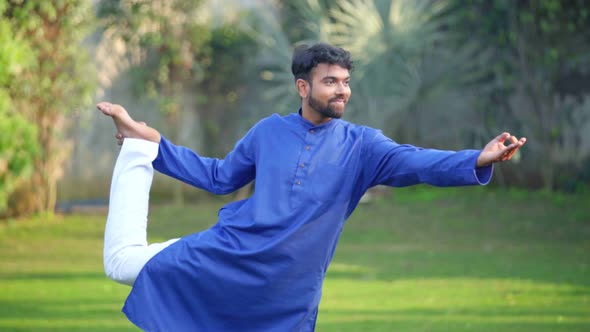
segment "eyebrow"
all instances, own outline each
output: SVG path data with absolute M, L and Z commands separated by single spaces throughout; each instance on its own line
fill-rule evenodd
M 334 76 L 326 76 L 321 79 L 322 81 L 331 79 L 332 80 L 338 80 L 338 78 Z M 350 76 L 346 76 L 343 80 L 350 80 Z

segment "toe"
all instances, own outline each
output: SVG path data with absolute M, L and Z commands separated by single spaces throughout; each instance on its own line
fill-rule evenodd
M 127 113 L 125 109 L 120 105 L 116 104 L 111 104 L 110 107 L 110 111 L 111 115 L 115 116 L 119 116 L 119 117 L 124 115 Z
M 111 106 L 111 104 L 107 102 L 101 102 L 96 105 L 98 109 L 102 112 L 106 114 L 110 114 Z

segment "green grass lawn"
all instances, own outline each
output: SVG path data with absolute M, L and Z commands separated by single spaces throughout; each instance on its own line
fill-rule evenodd
M 590 218 L 589 197 L 553 196 L 515 192 L 499 192 L 484 188 L 432 189 L 396 189 L 393 195 L 359 207 L 346 226 L 325 282 L 318 323 L 318 331 L 590 331 Z M 40 218 L 0 224 L 0 331 L 136 331 L 120 311 L 129 289 L 108 280 L 102 271 L 102 240 L 105 216 L 74 215 L 44 220 Z M 161 207 L 152 209 L 150 235 L 155 242 L 205 229 L 214 222 L 221 201 L 213 201 L 184 208 Z

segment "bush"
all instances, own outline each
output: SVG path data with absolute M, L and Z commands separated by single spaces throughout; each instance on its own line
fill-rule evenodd
M 8 205 L 8 197 L 16 188 L 21 181 L 26 180 L 33 170 L 33 157 L 39 152 L 39 147 L 36 141 L 36 127 L 13 109 L 10 94 L 14 88 L 13 80 L 30 62 L 28 47 L 22 42 L 14 38 L 9 24 L 0 18 L 0 216 L 6 212 Z M 5 2 L 0 0 L 0 14 L 2 14 Z
M 33 157 L 38 153 L 39 149 L 36 139 L 36 127 L 21 116 L 11 111 L 6 107 L 7 103 L 7 99 L 0 95 L 0 214 L 3 214 L 7 208 L 8 197 L 16 188 L 21 181 L 26 180 L 33 170 Z

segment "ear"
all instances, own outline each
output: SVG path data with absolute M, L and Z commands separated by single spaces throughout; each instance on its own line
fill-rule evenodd
M 295 83 L 296 83 L 296 87 L 301 98 L 304 99 L 308 96 L 310 87 L 309 82 L 303 79 L 297 79 Z

